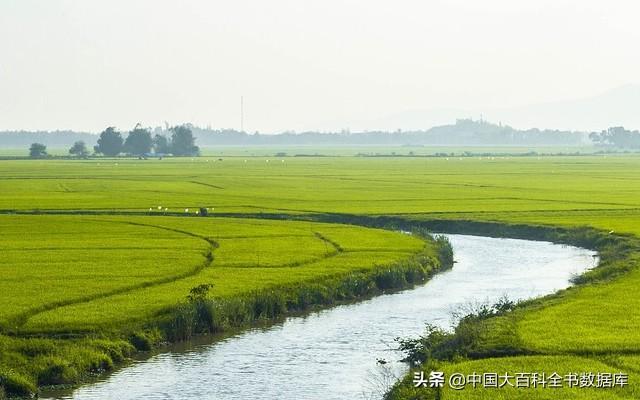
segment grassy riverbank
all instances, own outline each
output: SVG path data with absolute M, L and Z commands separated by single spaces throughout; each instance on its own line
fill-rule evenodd
M 166 341 L 187 340 L 193 335 L 223 332 L 282 317 L 290 313 L 371 296 L 382 291 L 402 288 L 422 282 L 450 259 L 440 256 L 438 249 L 447 244 L 418 234 L 412 236 L 384 230 L 324 223 L 226 218 L 99 216 L 20 215 L 0 217 L 3 228 L 3 265 L 11 266 L 1 283 L 4 308 L 1 313 L 3 333 L 0 337 L 0 374 L 3 391 L 9 394 L 25 396 L 36 392 L 38 386 L 77 383 L 96 373 L 111 369 L 137 350 L 148 350 Z
M 415 369 L 388 394 L 388 399 L 482 399 L 486 398 L 523 399 L 571 398 L 590 399 L 637 398 L 640 394 L 640 337 L 636 328 L 640 322 L 633 310 L 640 305 L 640 297 L 636 295 L 636 289 L 640 283 L 638 265 L 640 250 L 640 239 L 633 235 L 621 235 L 593 228 L 569 228 L 461 221 L 426 221 L 429 226 L 448 226 L 452 229 L 491 235 L 540 239 L 581 246 L 598 250 L 601 262 L 597 268 L 575 278 L 576 286 L 547 297 L 522 303 L 509 312 L 483 316 L 474 316 L 464 321 L 443 339 L 433 340 L 436 336 L 426 334 L 418 351 L 428 356 L 423 357 L 423 365 Z M 440 389 L 416 388 L 413 381 L 413 372 L 422 371 L 428 375 L 432 370 L 443 371 L 449 376 L 454 373 L 471 374 L 497 373 L 514 375 L 525 372 L 544 373 L 548 376 L 555 372 L 563 377 L 571 373 L 625 373 L 629 375 L 629 385 L 624 387 L 604 388 L 514 388 L 507 384 L 503 389 L 465 387 L 462 391 L 446 386 Z

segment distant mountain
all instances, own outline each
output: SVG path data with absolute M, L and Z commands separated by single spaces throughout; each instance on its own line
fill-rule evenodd
M 505 121 L 514 126 L 521 128 L 528 128 L 538 126 L 586 131 L 600 131 L 612 126 L 623 126 L 628 129 L 640 129 L 640 85 L 626 85 L 608 91 L 596 96 L 582 99 L 556 102 L 502 110 L 490 110 L 485 113 L 489 119 Z
M 640 129 L 640 85 L 634 85 L 630 84 L 612 89 L 598 95 L 587 98 L 554 102 L 511 108 L 467 109 L 434 109 L 412 110 L 366 121 L 336 122 L 329 125 L 338 126 L 350 126 L 358 129 L 405 130 L 420 130 L 444 124 L 457 118 L 478 117 L 482 115 L 485 119 L 502 122 L 519 129 L 544 128 L 552 128 L 561 130 L 584 131 L 588 132 L 601 131 L 613 126 L 623 126 L 628 129 Z
M 400 129 L 404 131 L 424 131 L 434 127 L 446 125 L 457 119 L 464 118 L 479 117 L 480 113 L 468 110 L 449 108 L 439 108 L 435 109 L 414 109 L 388 115 L 383 115 L 375 118 L 363 120 L 347 120 L 329 121 L 319 124 L 319 131 L 339 131 L 343 129 L 348 129 L 354 131 L 396 131 Z

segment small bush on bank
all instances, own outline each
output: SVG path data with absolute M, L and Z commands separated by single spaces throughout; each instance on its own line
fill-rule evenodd
M 453 247 L 449 239 L 445 236 L 441 235 L 438 235 L 434 237 L 437 244 L 438 252 L 438 258 L 442 266 L 452 266 L 454 262 L 454 256 Z
M 466 314 L 459 317 L 458 323 L 453 332 L 449 332 L 435 325 L 427 324 L 424 334 L 416 338 L 396 338 L 399 350 L 405 354 L 404 361 L 413 366 L 439 361 L 450 361 L 460 358 L 466 358 L 477 352 L 484 329 L 484 322 L 492 317 L 506 313 L 514 309 L 518 304 L 504 297 L 493 305 L 481 304 L 471 306 Z

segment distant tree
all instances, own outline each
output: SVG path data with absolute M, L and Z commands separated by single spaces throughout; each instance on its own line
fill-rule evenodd
M 597 132 L 593 132 L 589 134 L 590 141 L 591 139 L 593 143 L 597 145 L 605 145 L 603 136 L 601 136 L 601 134 Z
M 164 154 L 172 152 L 171 151 L 169 141 L 167 137 L 163 135 L 157 134 L 156 134 L 153 139 L 153 147 L 156 153 L 160 153 Z
M 153 141 L 149 130 L 142 128 L 140 124 L 137 124 L 132 131 L 130 131 L 125 141 L 124 145 L 125 151 L 131 154 L 140 155 L 150 152 L 153 144 Z
M 94 146 L 94 151 L 108 156 L 115 156 L 123 151 L 123 140 L 121 134 L 113 127 L 109 127 L 101 133 L 96 146 Z
M 181 126 L 175 126 L 169 130 L 173 131 L 172 132 L 171 147 L 171 153 L 178 156 L 193 156 L 199 154 L 199 148 L 195 144 L 195 139 L 190 128 L 187 126 L 183 125 Z
M 46 147 L 44 144 L 38 143 L 34 143 L 30 145 L 29 153 L 30 157 L 35 158 L 39 158 L 46 157 L 47 155 Z
M 89 154 L 89 152 L 84 141 L 76 141 L 73 145 L 69 150 L 69 154 L 72 155 L 83 158 L 87 157 Z
M 627 130 L 623 127 L 611 127 L 606 130 L 601 131 L 600 133 L 594 132 L 589 135 L 589 137 L 596 145 L 607 146 L 611 146 L 621 148 L 640 148 L 640 132 Z

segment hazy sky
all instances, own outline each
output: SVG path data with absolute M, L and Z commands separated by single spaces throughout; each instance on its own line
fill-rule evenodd
M 454 108 L 480 110 L 493 107 L 509 107 L 593 95 L 619 85 L 640 82 L 640 3 L 636 1 L 545 0 L 423 1 L 282 1 L 122 1 L 0 0 L 0 129 L 63 129 L 98 131 L 111 124 L 126 130 L 138 122 L 151 126 L 189 122 L 216 127 L 239 127 L 240 95 L 245 99 L 245 129 L 265 132 L 348 126 L 351 121 L 368 120 L 415 109 Z

